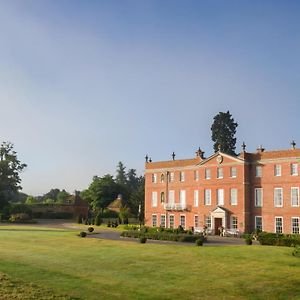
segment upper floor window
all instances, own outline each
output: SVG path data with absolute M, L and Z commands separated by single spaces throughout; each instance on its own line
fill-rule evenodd
M 230 170 L 230 175 L 232 178 L 236 178 L 237 176 L 237 168 L 235 167 L 231 167 Z
M 198 181 L 199 179 L 199 172 L 200 171 L 196 170 L 194 172 L 194 180 Z
M 237 190 L 236 188 L 232 188 L 231 190 L 230 188 L 230 204 L 233 205 L 237 205 Z
M 197 207 L 198 207 L 199 199 L 199 191 L 198 190 L 194 190 L 194 206 Z
M 262 207 L 263 205 L 263 189 L 261 188 L 255 188 L 254 193 L 255 191 L 255 207 Z
M 205 189 L 204 194 L 205 192 L 204 197 L 204 205 L 211 205 L 211 189 Z
M 174 172 L 170 172 L 169 175 L 169 182 L 174 182 L 175 178 Z
M 281 176 L 281 165 L 275 165 L 274 168 L 274 175 L 277 176 Z
M 163 192 L 162 191 L 160 196 L 162 196 L 160 198 L 162 199 L 160 199 L 162 204 L 163 203 L 165 202 L 165 193 Z
M 298 175 L 298 164 L 296 163 L 292 163 L 291 166 L 291 175 L 295 176 Z
M 209 169 L 205 169 L 205 179 L 210 179 L 211 177 L 211 170 Z
M 217 178 L 223 178 L 223 168 L 217 168 Z
M 181 171 L 179 174 L 179 179 L 181 182 L 185 181 L 185 172 Z
M 283 205 L 283 189 L 281 188 L 274 188 L 274 206 L 277 207 L 282 207 Z
M 164 183 L 165 176 L 163 175 L 165 174 L 161 174 L 160 179 L 161 183 Z
M 291 206 L 298 207 L 299 205 L 299 188 L 297 187 L 291 187 Z
M 157 181 L 157 174 L 153 173 L 155 174 L 152 174 L 152 183 L 156 183 Z
M 157 207 L 157 192 L 155 191 L 153 192 L 152 193 L 152 207 Z
M 262 166 L 256 166 L 255 171 L 255 176 L 258 177 L 262 177 Z
M 175 203 L 175 191 L 173 190 L 169 190 L 168 199 L 168 203 L 173 204 Z
M 217 205 L 224 205 L 224 189 L 217 189 Z

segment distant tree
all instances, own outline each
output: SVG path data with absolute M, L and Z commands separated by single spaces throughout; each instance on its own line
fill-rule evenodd
M 127 181 L 126 174 L 126 168 L 122 162 L 120 161 L 117 166 L 116 175 L 116 183 L 120 185 L 126 185 Z
M 232 116 L 229 111 L 225 112 L 227 113 L 221 112 L 214 117 L 213 123 L 211 127 L 212 133 L 212 140 L 214 143 L 214 150 L 216 153 L 219 149 L 223 152 L 231 155 L 235 155 L 236 141 L 235 135 L 236 133 L 236 128 L 238 125 L 234 120 Z
M 43 203 L 46 204 L 54 204 L 55 202 L 55 200 L 50 198 L 46 198 L 48 199 L 45 199 Z
M 16 196 L 17 192 L 23 188 L 20 186 L 21 180 L 19 173 L 22 172 L 27 165 L 19 161 L 17 157 L 17 153 L 13 149 L 13 144 L 8 142 L 3 142 L 0 146 L 0 211 L 5 206 Z
M 69 198 L 70 194 L 63 189 L 63 190 L 58 193 L 56 198 L 56 202 L 62 204 L 67 203 L 67 199 Z
M 144 202 L 145 194 L 144 181 L 144 177 L 140 177 L 139 180 L 137 188 L 134 191 L 133 190 L 129 199 L 129 206 L 132 213 L 137 216 L 141 217 L 142 221 L 144 217 Z M 140 209 L 140 214 L 139 211 L 139 206 L 141 206 Z
M 119 217 L 122 223 L 124 224 L 128 224 L 128 220 L 130 213 L 130 211 L 128 207 L 127 206 L 123 206 L 122 208 L 121 206 L 119 213 Z
M 32 196 L 28 196 L 25 202 L 25 204 L 36 204 L 37 203 L 37 199 L 36 198 Z
M 81 195 L 82 198 L 90 203 L 92 207 L 95 212 L 101 211 L 109 205 L 112 201 L 116 199 L 119 193 L 118 186 L 111 175 L 108 174 L 102 177 L 94 176 L 93 180 L 88 189 L 82 192 Z
M 43 201 L 44 203 L 46 199 L 50 199 L 49 198 L 54 200 L 54 202 L 57 198 L 58 193 L 59 195 L 60 189 L 56 188 L 55 188 L 53 189 L 52 189 L 47 193 L 42 196 L 43 197 Z

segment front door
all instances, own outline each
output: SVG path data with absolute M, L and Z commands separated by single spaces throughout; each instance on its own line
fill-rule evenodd
M 215 235 L 219 235 L 220 234 L 219 229 L 220 226 L 221 228 L 222 224 L 222 218 L 214 218 L 214 220 L 215 224 L 214 222 Z

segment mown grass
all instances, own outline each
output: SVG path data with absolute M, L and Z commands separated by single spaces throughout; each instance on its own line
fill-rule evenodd
M 62 297 L 52 299 L 67 299 L 65 295 L 73 299 L 212 299 L 300 299 L 300 259 L 291 255 L 292 249 L 283 247 L 251 246 L 198 247 L 151 244 L 142 244 L 123 241 L 112 241 L 89 238 L 79 238 L 74 231 L 33 227 L 0 227 L 0 273 L 9 281 L 14 282 L 15 288 L 23 288 L 22 292 L 24 297 L 19 299 L 45 299 L 38 296 L 34 298 L 27 295 L 30 291 L 47 291 L 48 297 Z M 1 284 L 1 295 L 10 292 L 9 288 Z

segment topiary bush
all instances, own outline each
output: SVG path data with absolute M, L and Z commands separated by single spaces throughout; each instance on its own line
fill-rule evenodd
M 195 243 L 197 247 L 198 246 L 203 246 L 203 240 L 201 239 L 197 239 Z
M 95 231 L 94 230 L 94 228 L 92 227 L 88 227 L 88 231 L 91 232 Z
M 143 237 L 140 237 L 139 241 L 140 239 L 140 243 L 146 243 L 147 239 L 145 236 L 141 236 Z
M 96 216 L 95 220 L 95 224 L 96 226 L 100 226 L 102 223 L 102 219 L 100 214 L 98 213 Z
M 87 233 L 85 232 L 81 232 L 80 231 L 79 236 L 83 238 L 87 236 Z

